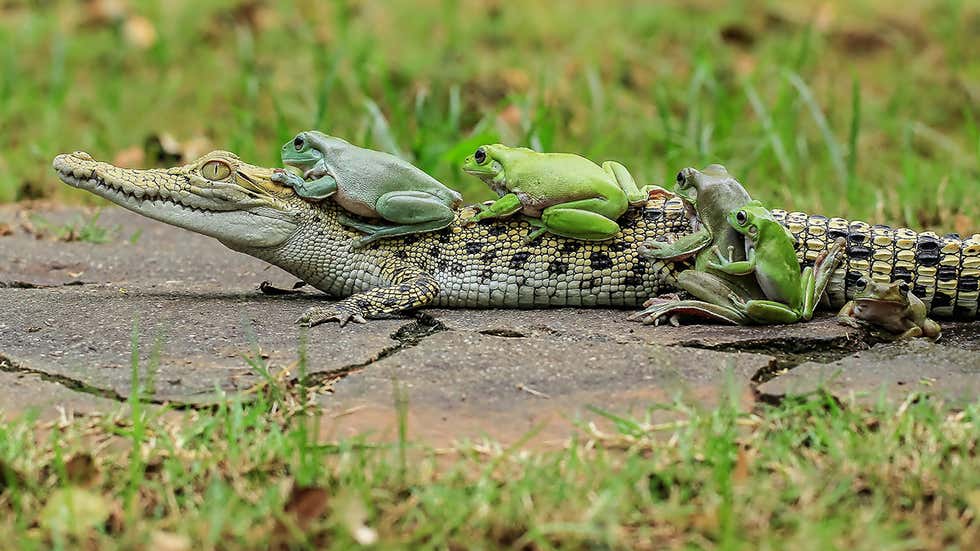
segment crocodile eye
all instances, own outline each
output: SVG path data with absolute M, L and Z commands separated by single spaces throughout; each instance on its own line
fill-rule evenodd
M 481 147 L 476 150 L 474 154 L 474 158 L 478 164 L 482 164 L 486 161 L 487 157 L 486 150 Z
M 294 147 L 297 151 L 301 151 L 305 145 L 305 141 L 302 136 L 296 136 L 293 142 Z
M 908 294 L 910 290 L 910 287 L 908 283 L 904 282 L 900 284 L 900 292 L 904 295 Z
M 736 213 L 736 220 L 740 225 L 744 225 L 747 221 L 747 214 L 743 211 L 741 210 Z
M 231 167 L 225 162 L 217 160 L 213 160 L 204 164 L 201 169 L 201 172 L 204 177 L 209 180 L 216 181 L 224 180 L 231 175 Z
M 867 281 L 863 278 L 859 278 L 855 283 L 855 287 L 858 291 L 862 291 L 866 289 L 867 287 Z

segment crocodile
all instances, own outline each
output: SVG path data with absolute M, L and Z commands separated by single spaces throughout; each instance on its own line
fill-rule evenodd
M 581 241 L 548 234 L 528 244 L 527 238 L 536 228 L 522 219 L 493 219 L 470 225 L 463 222 L 477 211 L 472 207 L 461 208 L 452 224 L 435 232 L 389 238 L 358 249 L 349 245 L 359 234 L 338 221 L 349 214 L 330 201 L 316 203 L 303 200 L 289 187 L 272 182 L 273 169 L 248 164 L 231 152 L 214 151 L 187 165 L 165 169 L 128 169 L 97 161 L 84 151 L 56 156 L 52 165 L 63 182 L 90 192 L 142 215 L 217 239 L 227 247 L 274 264 L 339 301 L 309 310 L 296 321 L 310 325 L 330 320 L 362 322 L 426 306 L 462 308 L 637 307 L 650 297 L 676 289 L 676 274 L 687 266 L 682 262 L 644 260 L 638 249 L 645 240 L 671 241 L 690 233 L 694 222 L 678 197 L 658 195 L 628 210 L 619 221 L 622 232 L 605 241 Z M 980 235 L 960 238 L 802 213 L 773 210 L 773 216 L 794 234 L 799 261 L 808 266 L 838 238 L 846 239 L 846 255 L 831 277 L 826 294 L 832 307 L 838 308 L 858 293 L 858 280 L 906 281 L 934 317 L 977 318 L 980 271 Z

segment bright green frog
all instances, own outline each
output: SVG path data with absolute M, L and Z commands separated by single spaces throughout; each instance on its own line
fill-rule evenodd
M 810 319 L 837 263 L 844 244 L 843 240 L 838 240 L 823 257 L 818 258 L 813 267 L 808 267 L 801 273 L 795 250 L 795 238 L 785 227 L 774 219 L 769 211 L 758 201 L 752 201 L 741 208 L 731 211 L 728 216 L 729 224 L 745 238 L 745 260 L 732 260 L 733 248 L 729 246 L 726 257 L 717 246 L 712 247 L 718 261 L 709 263 L 711 268 L 733 275 L 754 275 L 766 298 L 746 300 L 736 295 L 731 297 L 736 307 L 754 322 L 760 324 L 789 323 Z
M 528 237 L 530 241 L 546 232 L 575 239 L 598 241 L 608 239 L 619 233 L 620 227 L 616 221 L 626 211 L 630 204 L 640 204 L 647 200 L 651 190 L 662 189 L 655 186 L 649 186 L 639 189 L 625 167 L 617 162 L 607 161 L 601 167 L 589 160 L 577 155 L 560 153 L 541 153 L 525 148 L 514 148 L 497 144 L 482 146 L 464 160 L 463 171 L 482 179 L 500 198 L 470 218 L 467 222 L 508 216 L 519 212 L 535 221 L 540 227 Z
M 303 177 L 281 170 L 273 173 L 273 181 L 293 188 L 298 195 L 308 200 L 317 201 L 332 195 L 335 201 L 347 211 L 371 219 L 382 219 L 392 224 L 382 225 L 368 223 L 345 216 L 341 222 L 369 235 L 353 241 L 352 246 L 357 248 L 382 238 L 438 230 L 446 227 L 454 220 L 456 207 L 460 205 L 462 196 L 404 160 L 389 154 L 355 146 L 344 140 L 315 131 L 307 131 L 299 134 L 292 140 L 283 145 L 281 152 L 283 164 L 302 170 Z
M 868 282 L 862 277 L 856 284 L 858 292 L 854 299 L 844 305 L 838 314 L 838 319 L 841 323 L 857 327 L 871 327 L 885 331 L 880 335 L 886 340 L 897 340 L 922 336 L 931 339 L 937 339 L 941 333 L 941 328 L 938 323 L 928 318 L 925 304 L 911 292 L 908 283 L 901 281 L 895 281 L 888 283 Z

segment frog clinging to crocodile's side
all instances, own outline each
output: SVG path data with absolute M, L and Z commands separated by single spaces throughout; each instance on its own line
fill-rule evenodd
M 694 266 L 677 274 L 677 286 L 693 296 L 695 300 L 680 300 L 673 295 L 668 298 L 652 298 L 644 304 L 646 309 L 631 316 L 630 319 L 655 324 L 666 318 L 676 323 L 679 316 L 709 319 L 736 324 L 748 323 L 748 318 L 732 303 L 731 296 L 736 295 L 745 299 L 764 298 L 764 294 L 752 274 L 737 275 L 714 269 L 710 265 L 717 259 L 711 245 L 727 251 L 731 249 L 734 260 L 744 260 L 744 237 L 727 222 L 728 212 L 750 202 L 751 198 L 743 187 L 722 165 L 712 164 L 700 171 L 690 166 L 678 172 L 673 193 L 681 199 L 691 219 L 693 232 L 674 241 L 648 240 L 641 245 L 640 253 L 652 261 L 666 261 L 677 262 L 694 257 Z
M 875 335 L 884 340 L 898 340 L 917 337 L 936 339 L 942 334 L 940 325 L 927 317 L 927 309 L 923 301 L 911 293 L 909 283 L 899 280 L 888 283 L 881 283 L 861 278 L 854 284 L 858 292 L 854 299 L 845 304 L 838 314 L 838 320 L 843 324 L 871 329 Z
M 641 204 L 648 199 L 650 191 L 663 189 L 656 186 L 638 187 L 626 168 L 617 162 L 607 161 L 600 166 L 578 155 L 561 153 L 541 153 L 525 148 L 513 148 L 498 144 L 482 146 L 464 160 L 463 171 L 482 179 L 500 198 L 488 206 L 480 206 L 481 211 L 469 218 L 468 222 L 509 216 L 519 212 L 540 228 L 529 236 L 529 242 L 546 232 L 569 238 L 601 242 L 614 236 L 621 230 L 616 220 L 624 214 L 631 204 Z
M 303 178 L 287 171 L 276 171 L 271 178 L 275 182 L 292 187 L 297 194 L 307 200 L 316 201 L 332 196 L 333 200 L 347 211 L 369 219 L 382 219 L 390 224 L 373 224 L 346 217 L 341 222 L 367 234 L 351 243 L 355 249 L 382 238 L 439 230 L 446 227 L 454 220 L 456 208 L 462 203 L 462 196 L 404 160 L 389 154 L 355 146 L 344 140 L 315 131 L 305 131 L 283 145 L 281 152 L 283 164 L 302 170 Z
M 750 200 L 744 189 L 721 165 L 711 165 L 702 171 L 687 167 L 678 174 L 675 192 L 695 214 L 696 231 L 672 243 L 648 240 L 644 245 L 643 255 L 656 260 L 677 260 L 696 255 L 695 268 L 682 271 L 678 276 L 678 286 L 700 300 L 680 300 L 675 297 L 651 299 L 645 304 L 648 308 L 630 317 L 649 323 L 656 323 L 665 318 L 675 323 L 679 315 L 699 317 L 736 324 L 790 323 L 803 319 L 810 319 L 836 265 L 844 243 L 836 242 L 814 264 L 801 272 L 795 251 L 795 239 L 759 202 Z
M 811 319 L 818 303 L 837 264 L 844 245 L 843 239 L 833 243 L 824 256 L 818 259 L 812 267 L 807 267 L 801 271 L 795 250 L 795 237 L 758 201 L 752 201 L 746 205 L 729 213 L 728 218 L 729 224 L 745 237 L 745 260 L 737 261 L 732 259 L 733 250 L 729 248 L 726 255 L 716 245 L 711 248 L 718 259 L 708 264 L 711 268 L 733 275 L 753 275 L 765 295 L 764 299 L 745 299 L 737 295 L 732 297 L 735 306 L 753 322 L 758 324 L 787 323 Z

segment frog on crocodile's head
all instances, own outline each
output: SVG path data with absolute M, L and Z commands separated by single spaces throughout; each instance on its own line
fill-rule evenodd
M 926 317 L 927 311 L 923 302 L 911 292 L 908 283 L 899 280 L 888 283 L 881 283 L 860 278 L 856 283 L 858 293 L 853 300 L 844 305 L 838 314 L 838 319 L 841 323 L 858 327 L 874 328 L 886 332 L 877 334 L 885 340 L 895 340 L 922 336 L 936 340 L 942 332 L 938 323 Z
M 342 139 L 311 130 L 300 133 L 281 147 L 281 155 L 284 165 L 298 169 L 302 176 L 280 169 L 273 174 L 271 181 L 291 188 L 301 197 L 312 202 L 321 201 L 329 197 L 350 213 L 379 222 L 368 222 L 344 216 L 340 219 L 343 224 L 367 234 L 352 241 L 351 247 L 358 248 L 383 238 L 433 231 L 447 227 L 455 218 L 455 210 L 462 201 L 462 196 L 404 160 L 393 155 L 356 146 Z

